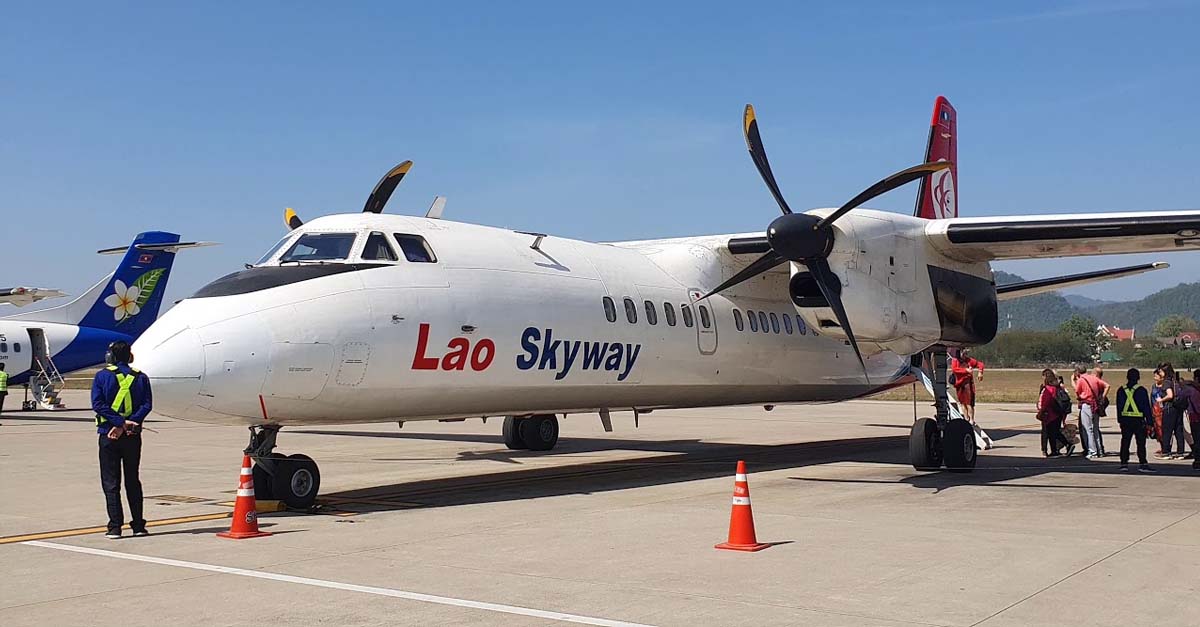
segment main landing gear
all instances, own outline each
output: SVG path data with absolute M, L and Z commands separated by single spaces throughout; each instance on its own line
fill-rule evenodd
M 274 424 L 251 428 L 250 442 L 244 452 L 254 458 L 253 476 L 256 498 L 282 500 L 289 508 L 305 510 L 314 506 L 320 485 L 320 473 L 317 464 L 308 456 L 301 454 L 285 455 L 273 452 L 280 427 Z
M 558 417 L 553 414 L 538 414 L 530 416 L 519 417 L 509 416 L 504 419 L 502 430 L 504 442 L 507 448 L 514 450 L 522 450 L 545 451 L 554 448 L 558 440 L 559 432 Z
M 934 373 L 932 382 L 935 400 L 935 418 L 924 417 L 916 420 L 911 430 L 909 445 L 910 461 L 916 470 L 937 470 L 944 465 L 951 472 L 971 472 L 976 465 L 977 451 L 973 427 L 966 419 L 951 419 L 949 411 L 949 400 L 947 386 L 948 357 L 945 347 L 934 347 L 930 355 Z

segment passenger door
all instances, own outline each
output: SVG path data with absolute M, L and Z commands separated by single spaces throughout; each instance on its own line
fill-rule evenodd
M 698 288 L 692 287 L 688 291 L 693 311 L 697 333 L 697 339 L 699 351 L 702 355 L 711 355 L 716 353 L 718 342 L 715 312 L 708 301 L 697 301 L 705 293 Z

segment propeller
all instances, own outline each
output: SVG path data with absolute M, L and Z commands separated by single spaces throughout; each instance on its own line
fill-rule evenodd
M 396 188 L 413 165 L 412 160 L 407 160 L 390 169 L 379 181 L 368 198 L 362 212 L 381 213 Z M 284 215 L 285 225 L 290 229 L 295 229 L 303 225 L 303 221 L 292 208 L 286 208 Z
M 292 208 L 285 208 L 284 217 L 285 224 L 291 231 L 303 225 L 303 222 Z
M 841 296 L 841 281 L 829 265 L 827 258 L 833 248 L 835 237 L 833 225 L 837 220 L 864 203 L 889 191 L 938 171 L 950 168 L 952 164 L 947 161 L 923 163 L 892 174 L 864 190 L 826 217 L 793 212 L 783 197 L 772 171 L 761 138 L 753 106 L 748 104 L 744 110 L 743 129 L 749 153 L 758 171 L 778 205 L 783 215 L 772 221 L 767 230 L 767 240 L 771 250 L 703 296 L 701 300 L 755 277 L 789 261 L 805 265 L 808 269 L 854 350 L 866 377 L 865 362 L 851 327 Z
M 381 178 L 368 198 L 362 212 L 381 213 L 396 188 L 414 163 L 410 160 L 406 160 L 394 167 Z

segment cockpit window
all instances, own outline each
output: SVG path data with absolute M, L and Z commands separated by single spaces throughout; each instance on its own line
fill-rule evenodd
M 436 257 L 426 241 L 423 237 L 416 235 L 395 233 L 394 236 L 404 254 L 405 258 L 410 262 L 433 263 L 437 261 Z
M 362 259 L 366 261 L 374 260 L 383 261 L 398 261 L 398 257 L 388 242 L 384 233 L 378 232 L 371 232 L 366 241 L 362 254 Z
M 348 258 L 355 239 L 355 233 L 308 233 L 301 236 L 280 259 L 280 263 L 292 262 L 344 260 Z
M 270 260 L 291 238 L 291 233 L 280 240 L 266 253 L 253 265 L 260 265 Z

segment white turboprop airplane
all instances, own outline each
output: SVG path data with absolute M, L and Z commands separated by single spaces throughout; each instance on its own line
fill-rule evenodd
M 598 412 L 607 430 L 610 411 L 845 400 L 913 381 L 917 367 L 930 366 L 938 401 L 936 415 L 916 421 L 909 443 L 916 468 L 968 471 L 976 464 L 972 426 L 950 417 L 946 399 L 947 349 L 989 343 L 997 332 L 997 300 L 1151 270 L 1166 264 L 1150 264 L 997 287 L 988 263 L 994 260 L 1200 249 L 1200 211 L 958 219 L 955 185 L 956 113 L 943 97 L 935 105 L 925 163 L 890 176 L 839 208 L 792 213 L 774 181 L 750 106 L 743 122 L 750 155 L 783 213 L 763 234 L 720 235 L 617 243 L 595 243 L 441 220 L 439 201 L 426 218 L 380 214 L 411 162 L 398 165 L 378 183 L 362 213 L 326 216 L 304 223 L 289 208 L 284 219 L 293 230 L 251 267 L 217 279 L 166 313 L 136 342 L 137 363 L 152 378 L 157 412 L 184 420 L 251 427 L 249 452 L 256 460 L 256 488 L 299 508 L 312 504 L 319 487 L 319 469 L 308 456 L 271 453 L 282 426 L 503 417 L 504 442 L 512 449 L 548 450 L 559 438 L 558 414 Z M 914 217 L 857 208 L 873 197 L 918 178 L 923 180 Z

